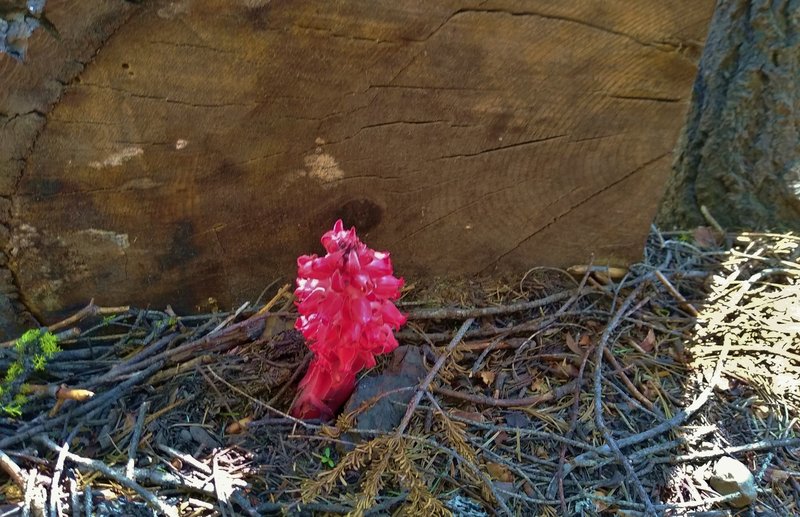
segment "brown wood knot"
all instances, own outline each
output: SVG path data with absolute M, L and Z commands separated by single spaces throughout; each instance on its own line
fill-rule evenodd
M 334 211 L 334 220 L 341 219 L 346 227 L 355 226 L 361 234 L 365 234 L 378 226 L 382 220 L 384 209 L 373 201 L 366 199 L 355 199 L 345 203 Z

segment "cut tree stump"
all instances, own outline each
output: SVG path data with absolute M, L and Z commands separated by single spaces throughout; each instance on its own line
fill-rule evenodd
M 391 250 L 398 272 L 416 283 L 435 276 L 498 276 L 540 265 L 566 266 L 588 262 L 621 265 L 638 260 L 670 169 L 672 150 L 685 114 L 714 0 L 642 0 L 633 7 L 625 0 L 503 1 L 380 1 L 190 0 L 133 4 L 117 0 L 50 0 L 47 14 L 63 34 L 59 42 L 43 32 L 34 36 L 25 65 L 0 55 L 0 141 L 7 266 L 11 273 L 6 290 L 44 320 L 94 299 L 102 304 L 166 305 L 189 311 L 212 296 L 224 307 L 255 297 L 272 279 L 293 276 L 298 254 L 320 251 L 319 237 L 338 218 L 357 227 L 369 246 Z

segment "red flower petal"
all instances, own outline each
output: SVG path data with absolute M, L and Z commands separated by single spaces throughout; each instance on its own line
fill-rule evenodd
M 406 319 L 391 302 L 399 297 L 404 280 L 393 276 L 389 253 L 373 251 L 359 240 L 353 227 L 346 231 L 340 219 L 322 238 L 322 243 L 327 252 L 326 256 L 306 255 L 298 258 L 298 276 L 295 294 L 300 315 L 295 325 L 306 339 L 309 347 L 316 356 L 299 388 L 300 394 L 292 409 L 292 414 L 304 418 L 329 418 L 344 402 L 354 388 L 356 375 L 361 369 L 375 366 L 375 355 L 389 352 L 398 346 L 391 330 L 402 325 Z

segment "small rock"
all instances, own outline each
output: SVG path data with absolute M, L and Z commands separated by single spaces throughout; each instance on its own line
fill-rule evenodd
M 472 499 L 457 494 L 448 501 L 446 503 L 447 508 L 450 509 L 455 517 L 488 517 L 488 513 L 483 508 L 481 504 Z
M 374 376 L 368 376 L 360 380 L 355 391 L 345 406 L 345 413 L 355 410 L 362 404 L 373 399 L 380 394 L 403 388 L 414 388 L 426 374 L 421 351 L 418 347 L 400 346 L 393 353 L 391 362 L 381 374 Z M 358 415 L 355 419 L 356 427 L 362 429 L 375 429 L 389 432 L 399 424 L 414 393 L 414 389 L 406 389 L 381 398 L 370 407 Z
M 530 418 L 522 412 L 518 411 L 512 411 L 504 415 L 505 421 L 507 426 L 517 428 L 526 429 L 530 427 Z
M 738 508 L 744 507 L 754 502 L 757 496 L 757 490 L 754 477 L 748 468 L 741 462 L 731 457 L 723 457 L 718 460 L 714 466 L 708 482 L 711 487 L 723 496 L 740 492 L 740 496 L 730 501 L 729 504 Z

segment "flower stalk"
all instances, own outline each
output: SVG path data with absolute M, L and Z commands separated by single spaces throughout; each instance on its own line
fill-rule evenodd
M 404 279 L 394 276 L 389 253 L 372 250 L 357 237 L 355 227 L 345 231 L 342 221 L 338 220 L 332 229 L 323 235 L 321 241 L 326 252 L 325 256 L 307 255 L 299 257 L 296 295 L 299 317 L 295 326 L 303 335 L 314 357 L 305 376 L 299 384 L 299 393 L 290 411 L 294 417 L 306 419 L 330 419 L 349 397 L 355 388 L 356 376 L 361 370 L 375 366 L 375 356 L 393 351 L 398 345 L 393 332 L 405 323 L 406 318 L 395 306 L 393 301 L 399 298 Z

